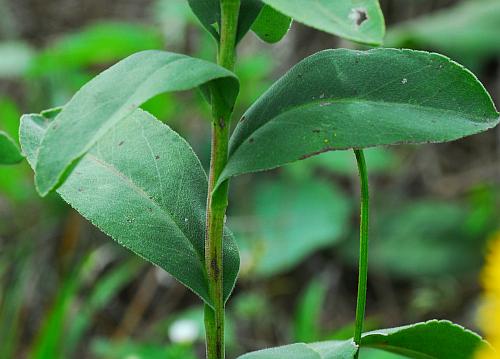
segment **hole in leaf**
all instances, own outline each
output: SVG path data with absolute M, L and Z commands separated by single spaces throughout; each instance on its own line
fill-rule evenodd
M 366 9 L 362 8 L 354 8 L 349 15 L 349 19 L 353 21 L 357 27 L 361 25 L 367 20 L 368 20 L 368 17 Z

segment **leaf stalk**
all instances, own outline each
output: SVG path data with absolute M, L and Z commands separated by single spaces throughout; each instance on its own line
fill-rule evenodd
M 368 242 L 369 220 L 369 185 L 367 168 L 363 150 L 354 150 L 358 167 L 360 182 L 361 197 L 360 220 L 360 241 L 359 264 L 359 269 L 358 288 L 356 314 L 354 340 L 355 344 L 360 345 L 362 335 L 365 316 L 366 301 L 367 295 L 368 267 Z

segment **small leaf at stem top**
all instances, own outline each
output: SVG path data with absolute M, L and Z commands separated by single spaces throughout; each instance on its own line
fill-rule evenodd
M 270 43 L 278 43 L 288 32 L 292 23 L 292 18 L 281 13 L 268 5 L 265 5 L 262 9 L 259 15 L 252 26 L 252 30 L 264 41 Z
M 311 27 L 354 41 L 374 45 L 378 45 L 382 44 L 385 30 L 384 18 L 378 0 L 317 0 L 313 1 L 309 0 L 263 0 L 263 2 L 284 14 L 289 16 L 295 20 Z

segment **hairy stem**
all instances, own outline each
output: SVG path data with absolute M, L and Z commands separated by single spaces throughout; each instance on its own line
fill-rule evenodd
M 233 108 L 226 103 L 222 94 L 214 88 L 211 93 L 212 107 L 212 142 L 207 207 L 207 226 L 205 244 L 205 262 L 213 308 L 205 306 L 206 349 L 208 359 L 224 359 L 225 355 L 224 336 L 224 313 L 225 309 L 223 275 L 223 243 L 224 221 L 228 200 L 228 185 L 227 181 L 213 191 L 216 183 L 227 161 L 228 156 L 229 126 Z M 221 16 L 219 49 L 217 60 L 218 64 L 232 71 L 235 63 L 235 55 L 236 37 L 240 0 L 221 0 Z
M 354 341 L 358 346 L 360 344 L 363 328 L 365 313 L 367 291 L 368 269 L 368 239 L 369 217 L 369 189 L 368 176 L 365 158 L 362 150 L 354 150 L 358 166 L 361 192 L 360 237 L 359 271 L 356 315 Z

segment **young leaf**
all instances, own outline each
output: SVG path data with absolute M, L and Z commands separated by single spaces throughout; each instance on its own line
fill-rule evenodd
M 263 2 L 282 13 L 291 17 L 295 20 L 317 29 L 354 41 L 374 45 L 379 45 L 382 43 L 385 31 L 385 27 L 383 15 L 378 0 L 317 0 L 313 1 L 307 0 L 263 0 Z
M 116 123 L 130 114 L 140 105 L 154 96 L 164 92 L 188 90 L 211 82 L 215 86 L 223 86 L 228 105 L 233 106 L 238 90 L 238 81 L 232 73 L 212 63 L 182 55 L 153 50 L 136 53 L 103 72 L 83 87 L 64 108 L 47 130 L 40 147 L 36 170 L 36 183 L 39 193 L 43 196 L 58 186 L 65 171 L 72 164 L 88 151 Z
M 371 347 L 407 356 L 409 358 L 424 359 L 439 359 L 443 358 L 464 359 L 469 359 L 473 357 L 478 348 L 484 345 L 489 346 L 478 335 L 460 326 L 447 321 L 432 320 L 424 323 L 419 323 L 398 328 L 388 329 L 371 332 L 364 335 L 361 342 L 361 347 Z
M 62 198 L 105 233 L 130 250 L 167 271 L 210 304 L 204 260 L 205 209 L 207 194 L 207 178 L 198 159 L 186 141 L 168 127 L 141 110 L 136 110 L 102 136 L 75 165 L 58 191 Z M 22 147 L 32 167 L 36 168 L 37 152 L 45 132 L 50 128 L 49 119 L 40 115 L 26 115 L 22 117 L 20 133 Z M 232 235 L 226 230 L 224 245 L 224 278 L 225 298 L 229 296 L 235 282 L 239 266 L 239 255 Z
M 188 0 L 190 7 L 201 23 L 217 41 L 220 39 L 219 31 L 221 18 L 220 0 Z M 259 0 L 241 0 L 240 10 L 238 22 L 238 27 L 236 40 L 237 44 L 249 30 L 260 12 L 263 5 Z
M 411 50 L 381 49 L 362 51 L 340 49 L 322 51 L 300 62 L 279 80 L 248 109 L 232 135 L 228 163 L 218 183 L 234 175 L 273 168 L 326 151 L 405 143 L 445 142 L 484 131 L 497 125 L 499 121 L 499 116 L 489 95 L 474 75 L 456 63 L 441 55 Z
M 23 158 L 20 152 L 18 147 L 12 139 L 6 132 L 0 131 L 0 165 L 7 165 L 19 163 Z
M 268 5 L 265 5 L 262 9 L 259 15 L 252 26 L 252 30 L 264 41 L 270 43 L 277 43 L 287 34 L 291 26 L 292 20 L 291 18 L 277 11 Z
M 326 342 L 310 344 L 298 343 L 285 346 L 262 350 L 246 354 L 237 358 L 240 359 L 313 359 L 353 359 L 357 351 L 356 345 L 351 341 L 329 341 L 331 342 Z

